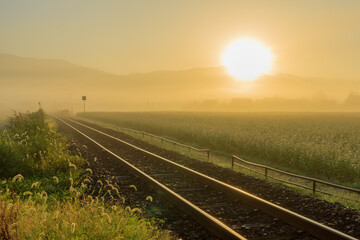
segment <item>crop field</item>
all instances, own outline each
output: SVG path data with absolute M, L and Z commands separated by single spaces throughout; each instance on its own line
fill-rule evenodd
M 115 125 L 121 127 L 125 127 L 148 132 L 198 147 L 207 148 L 218 154 L 228 156 L 234 154 L 251 161 L 263 163 L 297 173 L 353 187 L 360 188 L 360 114 L 356 113 L 203 113 L 181 112 L 133 112 L 129 113 L 111 112 L 93 112 L 86 115 L 88 119 Z

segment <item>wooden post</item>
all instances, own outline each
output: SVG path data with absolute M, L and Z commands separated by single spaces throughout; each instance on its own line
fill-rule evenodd
M 312 188 L 313 194 L 315 194 L 316 190 L 316 182 L 314 179 Z
M 268 172 L 268 168 L 265 168 L 265 175 L 264 173 L 265 177 L 265 180 L 267 180 Z
M 209 160 L 210 156 L 210 151 L 208 149 L 207 153 L 207 157 Z
M 233 171 L 234 169 L 234 156 L 232 156 L 232 167 L 231 167 Z

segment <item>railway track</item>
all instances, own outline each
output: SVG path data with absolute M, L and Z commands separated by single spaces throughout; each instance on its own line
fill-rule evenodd
M 252 195 L 235 187 L 217 180 L 148 151 L 94 128 L 65 117 L 55 116 L 58 120 L 76 132 L 94 143 L 118 159 L 120 164 L 125 166 L 158 190 L 169 200 L 220 238 L 225 239 L 245 239 L 249 236 L 252 238 L 257 237 L 263 239 L 356 239 L 352 237 L 302 216 Z

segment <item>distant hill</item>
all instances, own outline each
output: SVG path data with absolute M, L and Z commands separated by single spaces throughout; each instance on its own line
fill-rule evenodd
M 223 67 L 202 68 L 174 71 L 159 71 L 147 73 L 138 73 L 127 75 L 119 75 L 107 73 L 96 69 L 85 67 L 60 60 L 26 58 L 5 54 L 0 54 L 0 108 L 36 107 L 39 100 L 45 106 L 52 108 L 67 108 L 74 107 L 77 112 L 81 109 L 81 95 L 88 95 L 88 110 L 145 110 L 178 109 L 190 102 L 208 100 L 229 101 L 233 98 L 270 98 L 268 97 L 333 99 L 343 101 L 350 92 L 360 92 L 360 83 L 344 80 L 313 78 L 303 78 L 285 74 L 279 74 L 272 76 L 265 75 L 254 81 L 246 83 L 239 81 L 229 76 Z

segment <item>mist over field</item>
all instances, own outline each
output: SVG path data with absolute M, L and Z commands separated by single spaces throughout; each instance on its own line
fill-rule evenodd
M 87 1 L 0 0 L 0 239 L 161 239 L 360 239 L 360 32 L 360 0 L 345 0 L 290 1 L 286 0 L 187 0 Z
M 37 109 L 39 101 L 44 108 L 51 111 L 66 109 L 75 112 L 82 111 L 83 107 L 81 99 L 82 94 L 87 96 L 86 108 L 90 111 L 160 111 L 164 110 L 217 111 L 355 111 L 360 110 L 360 82 L 340 79 L 304 78 L 282 73 L 271 76 L 265 75 L 256 80 L 249 82 L 238 81 L 229 75 L 224 67 L 200 68 L 172 71 L 158 71 L 146 73 L 137 73 L 126 75 L 119 75 L 107 73 L 96 69 L 84 67 L 62 60 L 55 60 L 26 58 L 12 55 L 0 54 L 0 109 L 3 114 L 13 110 L 20 111 Z

